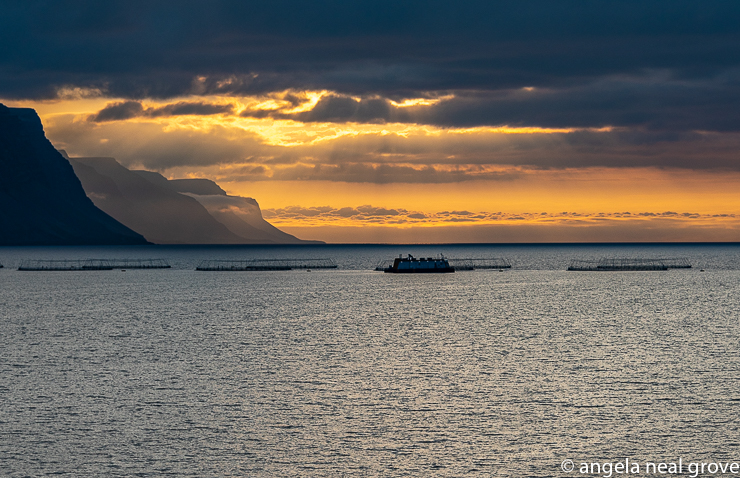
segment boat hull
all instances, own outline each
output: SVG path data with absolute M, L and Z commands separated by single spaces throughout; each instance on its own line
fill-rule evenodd
M 401 269 L 399 270 L 391 268 L 384 269 L 384 273 L 402 273 L 406 274 L 415 273 L 415 274 L 422 273 L 454 273 L 455 269 L 452 267 L 448 268 L 424 269 Z

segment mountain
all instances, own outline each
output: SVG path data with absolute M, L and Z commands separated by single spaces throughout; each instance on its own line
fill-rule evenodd
M 147 171 L 130 171 L 112 158 L 71 158 L 67 156 L 89 198 L 101 209 L 153 242 L 163 244 L 249 244 L 306 243 L 275 228 L 263 219 L 258 205 L 253 199 L 229 196 L 214 182 L 206 179 L 169 180 L 158 173 Z
M 80 182 L 69 163 L 52 145 L 46 137 L 39 117 L 33 109 L 9 108 L 0 103 L 0 245 L 115 245 L 146 244 L 144 237 L 123 225 L 96 207 L 86 195 Z
M 159 173 L 141 170 L 133 171 L 152 182 L 195 199 L 204 206 L 211 215 L 234 233 L 242 237 L 266 243 L 297 244 L 306 243 L 322 243 L 319 241 L 307 241 L 299 239 L 278 229 L 263 219 L 260 208 L 256 200 L 238 196 L 230 196 L 214 181 L 207 179 L 181 179 L 169 180 Z
M 228 230 L 226 226 L 215 220 L 199 202 L 194 199 L 153 183 L 124 167 L 112 158 L 70 158 L 69 160 L 89 197 L 98 207 L 129 227 L 140 233 L 150 241 L 161 244 L 232 244 L 251 243 Z
M 188 193 L 200 195 L 218 195 L 227 196 L 226 192 L 212 180 L 196 178 L 197 179 L 179 179 L 169 180 L 159 173 L 143 170 L 131 170 L 153 183 L 167 188 L 180 193 Z

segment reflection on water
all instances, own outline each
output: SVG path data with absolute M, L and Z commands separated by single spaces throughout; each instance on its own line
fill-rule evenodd
M 516 268 L 523 263 L 549 265 L 577 256 L 602 255 L 587 248 L 497 250 L 489 255 L 509 257 L 515 269 L 401 277 L 367 270 L 386 255 L 419 251 L 397 248 L 352 248 L 333 253 L 342 270 L 225 273 L 193 271 L 199 259 L 234 256 L 234 248 L 167 248 L 156 251 L 178 266 L 166 271 L 101 271 L 32 273 L 0 268 L 0 472 L 10 476 L 61 474 L 98 475 L 171 474 L 181 476 L 562 476 L 561 460 L 614 462 L 627 457 L 639 462 L 687 459 L 740 460 L 737 413 L 740 400 L 739 298 L 740 273 L 735 266 L 739 247 L 653 250 L 663 256 L 689 256 L 709 269 L 660 272 L 573 273 L 553 267 Z M 32 252 L 64 258 L 99 257 L 101 250 L 80 249 L 0 249 L 0 262 L 10 266 Z M 322 258 L 328 249 L 301 250 Z

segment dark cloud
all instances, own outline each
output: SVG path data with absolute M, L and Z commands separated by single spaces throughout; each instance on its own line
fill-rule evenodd
M 140 102 L 134 101 L 124 101 L 110 104 L 96 114 L 90 117 L 90 120 L 94 122 L 102 122 L 124 120 L 144 115 L 144 108 Z
M 169 2 L 83 0 L 70 4 L 37 0 L 4 3 L 0 23 L 0 97 L 41 99 L 58 96 L 60 89 L 80 88 L 94 94 L 130 99 L 184 97 L 190 95 L 244 95 L 288 90 L 323 89 L 337 92 L 298 117 L 306 121 L 402 121 L 411 110 L 398 110 L 389 101 L 455 91 L 455 98 L 409 118 L 442 125 L 502 124 L 587 126 L 610 125 L 639 125 L 655 129 L 738 130 L 738 70 L 740 66 L 740 3 L 727 1 L 625 0 L 611 2 L 553 1 L 360 1 L 329 0 L 320 3 L 291 0 L 260 2 L 225 0 Z M 525 96 L 521 87 L 537 87 L 533 95 Z
M 519 177 L 519 171 L 482 171 L 474 167 L 460 167 L 452 169 L 439 165 L 430 165 L 419 167 L 415 167 L 399 164 L 378 164 L 345 163 L 341 164 L 317 164 L 313 166 L 297 165 L 274 170 L 270 176 L 262 179 L 290 181 L 300 180 L 335 181 L 345 182 L 387 184 L 392 183 L 452 183 L 473 180 L 511 180 Z M 252 175 L 241 178 L 236 170 L 229 176 L 235 180 L 258 180 Z
M 403 108 L 394 105 L 390 99 L 376 96 L 356 98 L 351 96 L 333 93 L 324 95 L 310 110 L 292 113 L 286 111 L 308 102 L 308 98 L 299 98 L 290 92 L 279 99 L 291 101 L 288 106 L 266 110 L 267 109 L 246 109 L 239 114 L 243 117 L 285 119 L 290 119 L 303 122 L 377 123 L 396 122 L 412 122 L 416 119 Z
M 241 116 L 262 118 L 289 119 L 305 122 L 400 123 L 426 124 L 448 127 L 502 126 L 565 128 L 595 128 L 609 126 L 640 128 L 656 131 L 740 131 L 740 70 L 719 77 L 702 80 L 677 79 L 666 72 L 653 72 L 640 77 L 603 78 L 592 83 L 568 87 L 540 89 L 530 87 L 498 91 L 453 91 L 428 105 L 400 106 L 389 99 L 376 96 L 358 97 L 334 93 L 324 96 L 311 110 L 288 114 L 289 107 L 270 110 L 245 110 Z
M 701 80 L 678 79 L 665 72 L 653 72 L 641 77 L 604 78 L 592 83 L 562 88 L 512 90 L 505 92 L 482 92 L 462 93 L 433 107 L 419 110 L 420 122 L 446 126 L 506 125 L 517 126 L 566 127 L 601 127 L 608 126 L 639 127 L 655 130 L 693 130 L 736 131 L 740 130 L 740 76 L 730 75 Z
M 137 117 L 159 117 L 183 115 L 208 115 L 232 113 L 234 108 L 232 104 L 214 104 L 198 102 L 181 102 L 155 107 L 145 108 L 139 101 L 124 101 L 112 103 L 108 105 L 96 114 L 90 116 L 89 120 L 93 122 L 104 122 L 131 119 Z
M 395 183 L 451 183 L 474 180 L 511 180 L 519 178 L 521 174 L 519 170 L 489 171 L 476 167 L 467 166 L 450 168 L 445 165 L 432 165 L 417 167 L 400 164 L 372 164 L 354 163 L 334 164 L 318 163 L 312 166 L 299 164 L 270 169 L 261 167 L 257 168 L 250 166 L 229 168 L 228 177 L 229 181 L 253 181 L 270 180 L 293 181 L 325 181 L 386 184 Z M 348 210 L 344 214 L 350 214 L 353 212 Z
M 193 115 L 204 115 L 225 114 L 232 113 L 234 108 L 232 104 L 213 104 L 197 102 L 177 102 L 179 103 L 170 104 L 160 107 L 154 108 L 146 111 L 147 116 L 157 117 L 162 116 Z
M 327 121 L 344 122 L 348 121 L 359 122 L 383 122 L 392 120 L 401 121 L 397 109 L 393 107 L 389 100 L 381 98 L 356 99 L 344 96 L 334 95 L 323 96 L 312 110 L 295 115 L 295 119 L 306 122 Z

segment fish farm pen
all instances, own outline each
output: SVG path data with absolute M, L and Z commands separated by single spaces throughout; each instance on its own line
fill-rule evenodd
M 164 259 L 85 259 L 83 260 L 26 260 L 22 261 L 18 269 L 20 271 L 84 271 L 103 270 L 126 269 L 163 269 L 172 267 Z
M 172 267 L 165 259 L 113 259 L 108 261 L 113 265 L 113 269 L 167 269 Z
M 196 268 L 197 271 L 283 271 L 297 269 L 335 269 L 338 267 L 334 260 L 330 259 L 254 259 L 250 260 L 203 260 Z
M 665 271 L 671 269 L 687 269 L 692 267 L 688 260 L 684 258 L 634 259 L 636 258 L 603 258 L 599 260 L 573 260 L 567 270 L 570 271 Z
M 449 258 L 448 263 L 458 271 L 485 269 L 509 269 L 512 267 L 510 262 L 503 258 Z M 375 269 L 377 271 L 383 271 L 392 266 L 395 259 L 388 259 L 380 262 Z
M 459 271 L 466 270 L 491 269 L 510 269 L 511 265 L 509 261 L 503 258 L 454 258 L 449 260 L 450 265 Z

